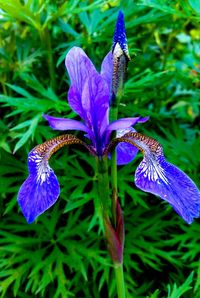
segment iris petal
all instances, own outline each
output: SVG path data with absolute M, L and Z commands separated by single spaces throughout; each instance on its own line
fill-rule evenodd
M 60 191 L 59 183 L 56 176 L 51 168 L 48 163 L 48 161 L 52 154 L 65 145 L 78 144 L 84 145 L 86 147 L 90 150 L 90 148 L 83 142 L 74 136 L 69 134 L 68 134 L 50 140 L 42 144 L 37 146 L 29 153 L 28 160 L 29 177 L 25 181 L 21 187 L 18 194 L 18 202 L 25 217 L 28 223 L 32 223 L 37 217 L 49 208 L 55 203 L 58 198 Z
M 151 138 L 145 136 L 138 133 L 131 133 L 124 136 L 130 138 L 139 149 L 143 152 L 144 156 L 143 160 L 138 167 L 135 174 L 135 180 L 136 186 L 145 191 L 160 196 L 163 200 L 167 201 L 184 220 L 188 223 L 192 223 L 193 219 L 199 217 L 200 207 L 200 193 L 197 187 L 193 181 L 183 172 L 179 169 L 166 161 L 163 152 L 161 145 L 155 140 Z
M 112 80 L 113 66 L 112 52 L 110 51 L 105 57 L 102 63 L 101 68 L 101 75 L 106 81 L 108 85 L 109 90 L 111 91 Z
M 200 205 L 200 193 L 193 181 L 184 173 L 179 169 L 165 160 L 163 156 L 159 158 L 155 158 L 152 154 L 144 157 L 143 161 L 140 164 L 136 171 L 135 176 L 135 180 L 136 186 L 143 190 L 154 194 L 160 196 L 164 200 L 170 203 L 177 213 L 188 223 L 192 223 L 193 219 L 199 217 Z
M 68 100 L 69 104 L 74 111 L 78 114 L 79 114 L 82 119 L 85 119 L 85 112 L 83 108 L 81 98 L 85 82 L 88 77 L 97 74 L 97 72 L 94 66 L 91 61 L 82 49 L 78 47 L 73 47 L 68 53 L 65 60 L 65 64 L 69 74 L 71 82 L 71 86 L 68 93 Z
M 122 142 L 118 144 L 116 148 L 117 152 L 117 165 L 124 165 L 129 163 L 134 159 L 138 152 L 138 149 L 133 145 L 128 143 Z M 117 137 L 123 137 L 123 135 L 129 132 L 135 132 L 135 129 L 134 129 L 131 127 L 127 129 L 119 130 L 117 132 Z
M 82 95 L 82 101 L 84 110 L 86 114 L 85 118 L 85 122 L 88 128 L 93 131 L 94 137 L 91 137 L 93 144 L 101 156 L 102 144 L 102 139 L 101 137 L 106 129 L 109 121 L 108 117 L 109 103 L 109 92 L 107 84 L 105 80 L 98 73 L 87 79 L 85 83 Z
M 50 127 L 56 130 L 80 130 L 88 133 L 88 129 L 82 122 L 71 119 L 65 118 L 60 118 L 54 117 L 47 115 L 43 114 L 43 118 L 45 118 L 49 123 Z
M 138 123 L 143 123 L 147 121 L 148 121 L 149 117 L 144 117 L 144 118 L 140 116 L 139 117 L 127 118 L 122 118 L 117 120 L 113 122 L 108 125 L 107 130 L 117 130 L 126 129 Z
M 37 149 L 33 149 L 29 154 L 28 158 L 29 176 L 25 181 L 21 187 L 19 191 L 18 198 L 18 202 L 25 217 L 28 223 L 32 223 L 35 219 L 37 217 L 53 205 L 56 201 L 59 195 L 60 191 L 59 184 L 56 176 L 53 171 L 48 164 L 47 159 L 38 152 Z

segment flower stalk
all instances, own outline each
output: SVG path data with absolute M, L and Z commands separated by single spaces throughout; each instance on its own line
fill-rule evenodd
M 110 206 L 110 193 L 109 186 L 108 169 L 108 165 L 107 156 L 106 156 L 101 159 L 100 159 L 97 157 L 96 159 L 97 171 L 98 189 L 98 193 L 100 202 L 100 205 L 102 209 L 102 218 L 109 215 Z
M 114 268 L 116 281 L 117 289 L 118 298 L 124 298 L 126 297 L 125 290 L 124 276 L 123 267 L 123 263 L 121 263 L 114 266 Z
M 116 224 L 113 225 L 109 218 L 110 218 L 110 195 L 109 186 L 108 171 L 107 156 L 101 159 L 96 158 L 97 179 L 98 187 L 99 202 L 101 207 L 103 223 L 105 236 L 107 244 L 108 251 L 114 266 L 115 278 L 116 278 L 117 294 L 118 298 L 125 298 L 125 289 L 123 269 L 123 260 L 124 238 L 124 221 L 122 211 L 119 203 L 116 196 L 116 205 L 115 214 Z

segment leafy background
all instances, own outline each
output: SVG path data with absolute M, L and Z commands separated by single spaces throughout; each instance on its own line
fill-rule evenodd
M 53 158 L 51 162 L 61 184 L 61 195 L 56 205 L 39 217 L 36 223 L 28 225 L 22 215 L 16 202 L 18 190 L 27 175 L 26 161 L 28 152 L 37 144 L 57 135 L 57 131 L 52 131 L 42 117 L 42 113 L 73 118 L 75 114 L 71 111 L 66 100 L 69 83 L 64 64 L 64 57 L 71 47 L 75 45 L 83 47 L 98 69 L 105 54 L 110 50 L 114 26 L 119 9 L 124 10 L 129 47 L 132 60 L 129 65 L 123 100 L 120 106 L 120 116 L 149 115 L 151 119 L 144 125 L 138 125 L 136 129 L 156 138 L 162 143 L 167 159 L 181 168 L 200 186 L 199 176 L 200 166 L 200 136 L 199 129 L 200 83 L 199 79 L 200 69 L 200 8 L 198 0 L 179 1 L 161 0 L 122 1 L 36 0 L 0 0 L 0 89 L 0 191 L 1 195 L 0 248 L 0 297 L 63 297 L 116 297 L 115 286 L 111 264 L 105 248 L 103 236 L 99 227 L 95 172 L 93 157 L 75 147 L 60 150 Z M 125 219 L 126 234 L 124 264 L 127 289 L 127 297 L 169 298 L 186 297 L 200 297 L 200 221 L 196 220 L 192 225 L 188 225 L 164 202 L 155 197 L 140 191 L 134 185 L 134 171 L 141 158 L 139 154 L 134 162 L 124 167 L 119 167 L 119 193 Z

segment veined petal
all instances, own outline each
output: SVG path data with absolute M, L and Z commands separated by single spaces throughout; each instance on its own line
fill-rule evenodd
M 130 138 L 139 149 L 144 153 L 144 157 L 142 161 L 138 167 L 135 174 L 135 180 L 136 186 L 145 191 L 145 192 L 149 192 L 159 196 L 164 200 L 166 200 L 184 220 L 188 223 L 192 223 L 193 219 L 199 217 L 200 205 L 200 193 L 197 187 L 193 181 L 183 172 L 179 169 L 173 165 L 167 162 L 164 157 L 162 148 L 160 144 L 155 140 L 151 138 L 145 136 L 138 133 L 130 133 L 124 136 Z
M 107 128 L 108 131 L 125 129 L 129 128 L 133 125 L 137 124 L 138 123 L 143 123 L 147 121 L 148 121 L 149 117 L 144 117 L 144 118 L 140 116 L 139 117 L 131 118 L 122 118 L 115 121 L 109 124 Z
M 71 86 L 69 91 L 68 94 L 68 98 L 69 104 L 74 111 L 78 114 L 79 114 L 82 119 L 85 119 L 85 114 L 84 110 L 82 106 L 81 98 L 84 86 L 86 80 L 89 76 L 93 76 L 93 74 L 97 74 L 97 72 L 94 66 L 91 61 L 82 49 L 78 47 L 73 47 L 68 53 L 66 56 L 65 63 L 66 67 L 68 71 L 71 82 Z
M 116 146 L 117 154 L 117 165 L 124 165 L 129 163 L 134 159 L 138 152 L 138 149 L 133 145 L 125 142 L 121 142 Z M 136 130 L 131 127 L 127 129 L 119 130 L 117 132 L 117 137 L 123 137 L 126 133 L 135 132 L 135 131 Z
M 43 118 L 47 120 L 52 129 L 59 130 L 78 130 L 83 131 L 88 133 L 88 129 L 82 122 L 71 119 L 64 118 L 60 118 L 54 117 L 47 115 L 43 114 Z
M 98 73 L 87 79 L 85 83 L 82 95 L 82 104 L 86 114 L 85 119 L 86 124 L 94 133 L 96 143 L 100 142 L 101 136 L 104 132 L 108 124 L 109 96 L 109 92 L 107 84 L 105 80 Z M 102 144 L 96 144 L 97 147 Z
M 38 163 L 40 167 L 38 170 L 42 173 L 34 174 L 30 174 L 21 187 L 18 194 L 18 202 L 22 211 L 22 212 L 28 223 L 32 223 L 38 216 L 48 209 L 57 201 L 60 191 L 59 183 L 56 176 L 51 168 L 47 165 L 41 165 L 41 159 L 39 156 L 35 155 L 31 151 L 28 161 L 30 166 L 31 160 Z
M 113 66 L 112 52 L 110 51 L 105 57 L 102 63 L 101 68 L 101 75 L 106 81 L 108 85 L 109 91 L 111 91 L 112 82 Z
M 28 223 L 32 223 L 37 217 L 49 208 L 55 203 L 58 198 L 60 191 L 59 184 L 56 176 L 51 168 L 48 163 L 48 161 L 52 154 L 62 147 L 66 145 L 79 144 L 83 145 L 87 147 L 87 145 L 76 137 L 72 135 L 64 135 L 50 140 L 42 144 L 37 146 L 29 153 L 28 160 L 29 177 L 25 181 L 21 187 L 18 194 L 18 202 L 23 213 Z

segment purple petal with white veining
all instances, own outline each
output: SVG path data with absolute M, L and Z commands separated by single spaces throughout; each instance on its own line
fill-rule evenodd
M 176 167 L 166 161 L 163 154 L 160 149 L 156 152 L 151 151 L 146 146 L 144 158 L 137 169 L 135 175 L 135 180 L 136 186 L 145 191 L 160 196 L 164 200 L 168 202 L 175 210 L 188 224 L 192 223 L 193 219 L 199 217 L 200 205 L 200 193 L 197 187 L 194 183 L 186 174 Z
M 18 194 L 18 202 L 22 211 L 22 212 L 26 219 L 28 223 L 32 223 L 38 216 L 48 209 L 57 201 L 60 191 L 59 183 L 56 176 L 53 171 L 49 166 L 47 160 L 44 159 L 34 148 L 30 153 L 28 159 L 29 172 L 30 174 L 21 187 Z
M 138 123 L 143 123 L 149 120 L 149 117 L 144 117 L 144 118 L 140 116 L 139 117 L 129 118 L 122 118 L 115 121 L 109 124 L 107 128 L 108 131 L 117 130 L 126 129 Z
M 82 122 L 71 119 L 64 118 L 60 118 L 54 117 L 47 115 L 43 114 L 43 118 L 47 120 L 52 129 L 59 130 L 80 130 L 88 133 L 88 129 Z
M 85 112 L 82 105 L 85 103 L 82 103 L 81 98 L 85 82 L 88 77 L 97 74 L 97 72 L 94 66 L 90 60 L 82 49 L 78 47 L 73 47 L 68 53 L 66 56 L 65 63 L 66 67 L 68 71 L 71 82 L 71 86 L 68 93 L 68 98 L 69 104 L 74 111 L 78 114 L 79 114 L 82 119 L 85 119 Z
M 117 165 L 124 165 L 129 163 L 134 159 L 138 152 L 138 149 L 133 145 L 128 143 L 122 142 L 118 144 L 116 148 L 117 152 Z M 117 137 L 123 137 L 123 135 L 129 132 L 135 132 L 135 129 L 134 129 L 131 127 L 127 129 L 119 130 L 117 132 Z
M 101 68 L 101 75 L 106 81 L 108 85 L 109 90 L 111 93 L 112 82 L 113 66 L 112 52 L 110 51 L 105 57 L 102 63 Z
M 64 146 L 73 144 L 85 146 L 92 154 L 95 153 L 90 146 L 89 146 L 81 140 L 74 136 L 70 134 L 65 134 L 49 140 L 37 146 L 29 153 L 28 160 L 29 176 L 23 184 L 20 189 L 18 195 L 18 202 L 27 221 L 29 223 L 33 222 L 36 218 L 55 203 L 58 197 L 60 192 L 59 185 L 57 178 L 53 171 L 49 166 L 48 161 L 52 154 Z

